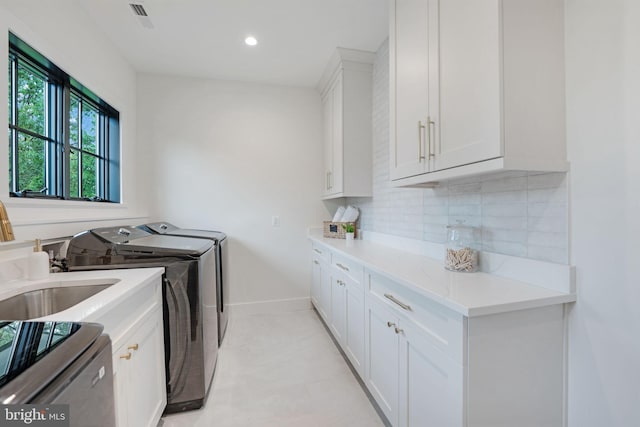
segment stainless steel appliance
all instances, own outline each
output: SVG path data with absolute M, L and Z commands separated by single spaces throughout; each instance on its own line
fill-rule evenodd
M 115 427 L 115 418 L 111 343 L 108 336 L 102 334 L 103 329 L 101 325 L 89 323 L 0 321 L 0 402 L 8 406 L 7 411 L 14 404 L 29 404 L 36 405 L 65 404 L 69 405 L 68 419 L 70 427 Z
M 74 236 L 70 242 L 67 254 L 69 271 L 105 269 L 149 267 L 165 267 L 163 300 L 166 381 L 167 379 L 167 406 L 164 413 L 176 412 L 200 408 L 203 404 L 211 385 L 217 359 L 218 344 L 217 331 L 216 264 L 214 244 L 208 240 L 155 235 L 134 227 L 125 226 L 90 230 Z
M 227 237 L 225 233 L 217 231 L 193 229 L 186 229 L 180 228 L 167 222 L 157 222 L 139 226 L 138 228 L 157 234 L 208 239 L 215 242 L 217 266 L 216 272 L 217 278 L 217 297 L 218 319 L 218 340 L 220 345 L 224 337 L 228 323 L 229 312 L 228 307 L 229 288 L 228 271 L 228 260 Z

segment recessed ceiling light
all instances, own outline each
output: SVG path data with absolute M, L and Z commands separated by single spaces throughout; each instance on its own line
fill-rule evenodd
M 245 44 L 249 46 L 254 46 L 258 43 L 256 38 L 252 36 L 249 36 L 245 38 Z

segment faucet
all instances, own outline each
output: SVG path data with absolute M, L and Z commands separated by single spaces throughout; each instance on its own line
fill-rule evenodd
M 4 204 L 0 200 L 0 242 L 11 241 L 15 240 L 15 238 L 10 220 Z

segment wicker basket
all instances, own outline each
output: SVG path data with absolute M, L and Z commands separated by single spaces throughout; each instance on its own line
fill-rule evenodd
M 352 224 L 354 227 L 354 236 L 358 237 L 357 236 L 357 222 L 341 222 L 323 221 L 323 237 L 327 238 L 331 238 L 346 239 L 346 232 L 342 224 Z

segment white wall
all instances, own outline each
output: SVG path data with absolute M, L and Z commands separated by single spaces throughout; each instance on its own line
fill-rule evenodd
M 567 103 L 569 156 L 571 163 L 571 262 L 577 266 L 578 300 L 570 315 L 569 378 L 569 425 L 573 427 L 640 426 L 640 280 L 638 274 L 638 261 L 640 257 L 640 126 L 640 3 L 636 0 L 566 0 Z
M 0 127 L 7 129 L 7 92 L 8 30 L 13 32 L 64 70 L 104 99 L 120 112 L 121 130 L 121 148 L 122 196 L 123 204 L 115 205 L 94 204 L 87 202 L 21 200 L 8 197 L 8 143 L 0 143 L 0 197 L 7 207 L 17 240 L 31 239 L 37 237 L 47 238 L 68 235 L 93 226 L 140 221 L 147 214 L 145 193 L 139 191 L 137 186 L 138 162 L 136 151 L 136 76 L 134 71 L 104 35 L 92 25 L 89 19 L 69 2 L 39 2 L 36 8 L 32 2 L 0 1 L 0 8 L 0 59 L 0 91 L 0 118 Z
M 320 198 L 322 174 L 322 149 L 321 104 L 319 94 L 313 89 L 285 87 L 211 80 L 165 77 L 143 74 L 138 76 L 138 117 L 140 150 L 147 152 L 149 164 L 154 165 L 145 185 L 152 191 L 154 216 L 184 227 L 222 230 L 230 236 L 230 298 L 232 303 L 309 298 L 309 245 L 305 234 L 308 226 L 319 226 L 328 215 Z M 272 227 L 272 216 L 280 216 L 280 227 Z
M 500 173 L 443 183 L 434 189 L 409 189 L 392 187 L 389 178 L 389 61 L 388 42 L 384 42 L 376 54 L 373 81 L 373 198 L 348 199 L 361 209 L 360 229 L 433 242 L 442 243 L 446 240 L 446 224 L 454 224 L 459 220 L 482 229 L 478 245 L 485 251 L 566 264 L 568 260 L 568 187 L 565 173 Z

